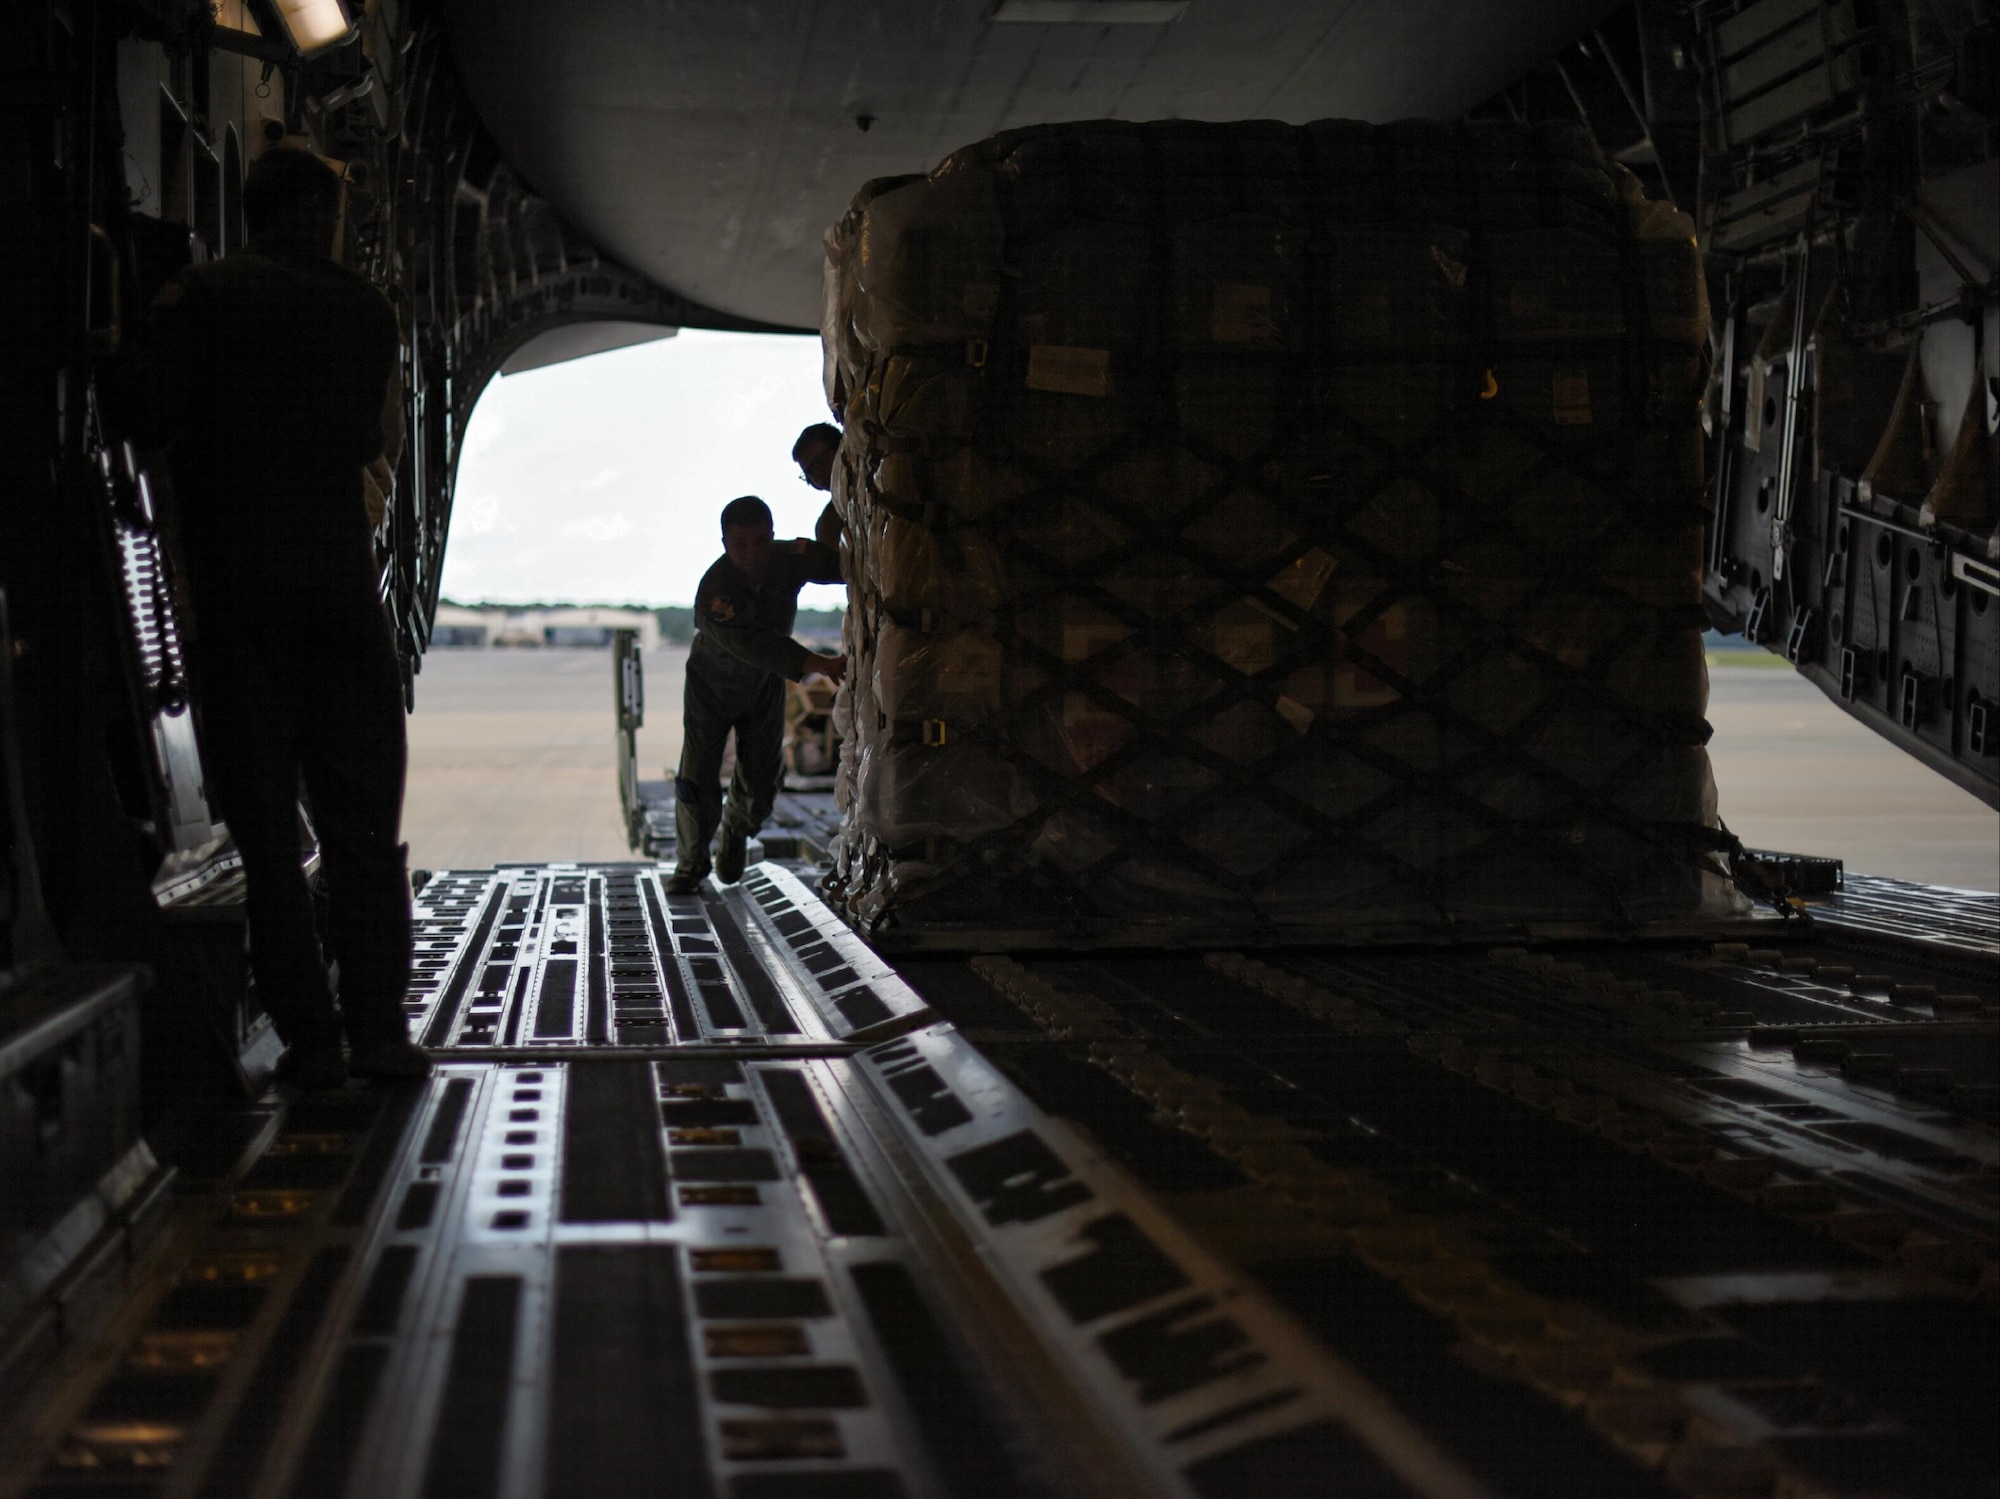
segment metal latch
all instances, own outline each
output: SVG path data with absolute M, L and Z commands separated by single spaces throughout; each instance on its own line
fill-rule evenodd
M 1866 659 L 1854 647 L 1844 647 L 1841 652 L 1840 691 L 1843 699 L 1852 700 L 1858 693 L 1866 690 L 1869 685 L 1869 673 Z
M 1795 665 L 1811 652 L 1813 642 L 1812 635 L 1815 622 L 1815 610 L 1810 606 L 1803 606 L 1796 613 L 1789 629 L 1785 654 Z
M 1757 589 L 1745 620 L 1743 634 L 1753 642 L 1761 643 L 1760 639 L 1771 601 L 1771 588 L 1765 587 Z
M 1929 679 L 1919 673 L 1907 670 L 1902 674 L 1899 707 L 1899 721 L 1905 729 L 1914 730 L 1931 717 L 1932 704 Z

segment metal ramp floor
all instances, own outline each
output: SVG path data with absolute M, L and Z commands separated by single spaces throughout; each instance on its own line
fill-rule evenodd
M 739 886 L 668 897 L 658 864 L 446 870 L 421 889 L 411 1023 L 440 1061 L 425 1085 L 268 1100 L 217 1121 L 213 1167 L 187 1169 L 179 1212 L 99 1340 L 22 1398 L 0 1454 L 0 1495 L 325 1496 L 1193 1494 L 1977 1493 L 1990 1478 L 2000 968 L 1961 898 L 1951 943 L 1923 947 L 1925 893 L 1870 887 L 1859 924 L 1773 933 L 1770 948 L 1692 944 L 1473 953 L 931 957 L 891 967 L 850 933 L 792 870 L 762 863 Z

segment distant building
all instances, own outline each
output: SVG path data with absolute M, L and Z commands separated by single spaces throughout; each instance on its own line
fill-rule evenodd
M 483 648 L 488 645 L 488 629 L 484 623 L 476 624 L 437 624 L 432 627 L 429 643 L 429 649 L 450 649 Z
M 542 606 L 464 605 L 440 603 L 432 632 L 432 648 L 486 648 L 490 647 L 603 649 L 609 646 L 613 630 L 630 629 L 639 633 L 641 650 L 656 650 L 662 642 L 658 618 L 651 609 L 602 606 Z

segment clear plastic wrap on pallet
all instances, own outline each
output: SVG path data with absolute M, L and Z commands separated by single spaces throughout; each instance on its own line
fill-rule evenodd
M 887 939 L 953 942 L 1002 927 L 1090 943 L 1141 934 L 1338 937 L 1569 922 L 1621 924 L 1721 910 L 1735 900 L 1699 857 L 1714 814 L 1698 604 L 1705 298 L 1691 225 L 1572 129 L 1329 122 L 1309 126 L 1085 123 L 1012 132 L 956 153 L 926 178 L 871 182 L 827 240 L 825 331 L 829 398 L 847 425 L 835 493 L 850 543 L 849 677 L 837 708 L 846 738 L 833 892 Z

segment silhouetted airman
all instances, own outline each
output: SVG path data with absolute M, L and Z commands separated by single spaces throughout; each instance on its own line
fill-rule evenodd
M 831 492 L 833 471 L 842 439 L 842 431 L 828 423 L 817 423 L 804 428 L 796 440 L 791 454 L 810 488 L 823 492 Z M 841 536 L 841 519 L 830 500 L 815 523 L 815 537 L 821 543 L 837 551 Z
M 741 878 L 748 838 L 761 827 L 772 806 L 781 768 L 785 683 L 816 671 L 838 681 L 845 668 L 844 657 L 814 653 L 791 638 L 800 588 L 807 582 L 840 582 L 839 553 L 822 542 L 800 538 L 776 543 L 770 510 L 760 498 L 748 495 L 729 502 L 721 517 L 725 555 L 708 570 L 698 587 L 694 610 L 696 631 L 685 675 L 683 750 L 676 782 L 677 869 L 667 888 L 674 893 L 693 892 L 710 869 L 710 842 L 720 822 L 714 869 L 726 883 Z M 736 763 L 724 809 L 719 770 L 730 729 L 737 733 Z
M 351 1071 L 369 1077 L 421 1076 L 430 1063 L 407 1038 L 404 1004 L 412 956 L 409 893 L 399 830 L 406 762 L 401 670 L 378 592 L 363 470 L 374 468 L 378 490 L 400 443 L 397 317 L 380 291 L 333 260 L 342 186 L 330 166 L 302 149 L 273 147 L 248 172 L 242 202 L 251 237 L 244 252 L 181 272 L 157 297 L 143 343 L 121 380 L 134 436 L 171 449 L 178 526 L 193 606 L 193 654 L 208 791 L 234 836 L 246 873 L 251 963 L 259 995 L 287 1046 L 279 1077 L 311 1086 L 335 1086 Z M 319 837 L 341 1000 L 336 1012 L 301 861 L 297 808 L 302 779 Z

